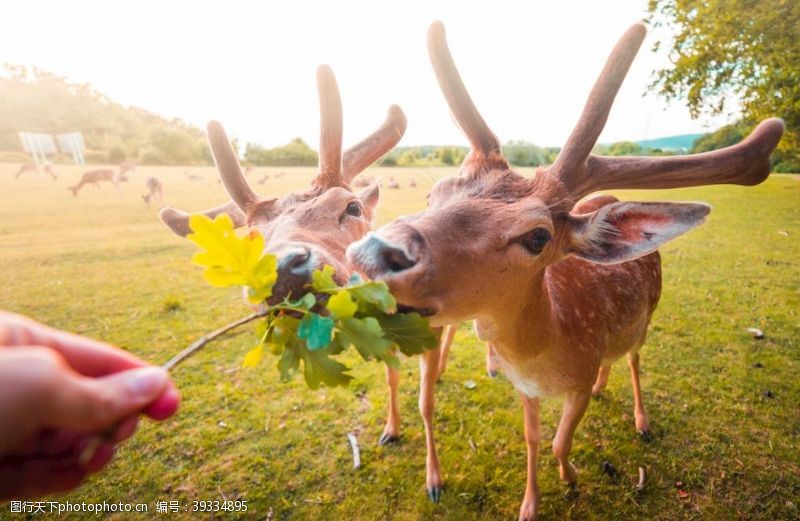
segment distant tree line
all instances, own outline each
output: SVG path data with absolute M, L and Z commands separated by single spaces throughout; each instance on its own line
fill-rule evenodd
M 255 165 L 282 166 L 316 166 L 318 162 L 318 153 L 313 149 L 300 138 L 295 138 L 287 145 L 271 148 L 265 148 L 259 145 L 251 143 L 247 143 L 244 153 L 244 159 L 247 163 Z
M 178 119 L 167 119 L 138 108 L 124 106 L 113 101 L 86 84 L 70 83 L 65 78 L 37 68 L 28 68 L 21 66 L 5 65 L 0 78 L 0 151 L 23 151 L 17 132 L 26 131 L 54 134 L 75 131 L 81 131 L 87 150 L 85 156 L 89 163 L 117 163 L 128 159 L 149 164 L 209 164 L 211 160 L 203 131 Z

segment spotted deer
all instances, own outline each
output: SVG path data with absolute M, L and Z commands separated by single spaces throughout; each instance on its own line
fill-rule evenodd
M 150 176 L 146 181 L 146 185 L 147 193 L 141 196 L 147 206 L 149 209 L 151 201 L 156 201 L 159 205 L 163 205 L 163 186 L 158 178 Z
M 118 187 L 119 182 L 127 182 L 128 178 L 123 175 L 119 175 L 112 169 L 99 169 L 85 172 L 77 184 L 67 188 L 72 192 L 74 196 L 77 196 L 82 187 L 88 184 L 90 184 L 97 188 L 101 182 L 109 182 Z
M 138 164 L 132 161 L 130 161 L 121 163 L 118 167 L 119 170 L 118 175 L 123 178 L 127 174 L 135 174 Z
M 661 265 L 657 247 L 702 223 L 711 209 L 703 203 L 621 202 L 608 194 L 581 202 L 582 197 L 604 189 L 661 189 L 718 184 L 756 185 L 766 179 L 770 171 L 770 155 L 785 131 L 781 119 L 765 119 L 742 143 L 711 152 L 675 157 L 604 157 L 591 154 L 621 83 L 646 33 L 643 23 L 632 26 L 615 46 L 590 94 L 579 120 L 553 164 L 538 170 L 532 179 L 513 172 L 502 155 L 499 142 L 476 109 L 458 73 L 447 46 L 443 24 L 435 22 L 428 32 L 428 49 L 435 74 L 451 112 L 472 146 L 457 176 L 440 180 L 431 190 L 426 211 L 394 221 L 349 247 L 348 257 L 368 276 L 386 281 L 399 302 L 428 316 L 434 326 L 473 319 L 479 337 L 491 343 L 498 362 L 522 399 L 527 450 L 527 482 L 519 519 L 536 519 L 540 496 L 537 478 L 540 397 L 565 395 L 563 413 L 551 447 L 564 481 L 574 484 L 578 473 L 569 460 L 574 432 L 588 405 L 592 391 L 602 389 L 612 362 L 626 355 L 633 385 L 635 426 L 647 438 L 650 427 L 639 386 L 639 352 L 661 293 Z M 433 436 L 433 400 L 421 404 L 428 442 L 428 488 L 441 486 Z M 438 351 L 429 351 L 423 360 L 423 382 L 435 382 Z

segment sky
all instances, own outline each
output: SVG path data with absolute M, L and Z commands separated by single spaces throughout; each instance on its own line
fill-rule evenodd
M 453 123 L 430 66 L 425 45 L 428 25 L 437 18 L 445 24 L 451 53 L 478 108 L 501 141 L 524 140 L 544 146 L 560 146 L 566 139 L 611 48 L 629 25 L 645 17 L 647 0 L 417 1 L 275 1 L 79 0 L 3 0 L 0 10 L 0 63 L 35 65 L 79 82 L 88 82 L 115 101 L 145 109 L 167 117 L 178 117 L 203 128 L 211 118 L 221 121 L 231 137 L 268 146 L 282 145 L 297 136 L 316 147 L 320 122 L 314 72 L 318 64 L 329 63 L 337 77 L 343 102 L 345 146 L 361 139 L 380 125 L 390 104 L 398 103 L 410 121 L 402 145 L 467 145 L 467 141 Z M 651 50 L 658 36 L 651 29 L 619 93 L 600 142 L 647 139 L 678 134 L 704 132 L 730 121 L 725 118 L 692 120 L 680 100 L 669 104 L 654 93 L 646 93 L 653 70 L 669 65 L 667 54 Z

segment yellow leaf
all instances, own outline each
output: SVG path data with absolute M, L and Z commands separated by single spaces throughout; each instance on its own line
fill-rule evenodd
M 264 351 L 262 343 L 249 351 L 246 355 L 242 365 L 246 368 L 251 368 L 255 367 L 260 363 L 263 358 Z

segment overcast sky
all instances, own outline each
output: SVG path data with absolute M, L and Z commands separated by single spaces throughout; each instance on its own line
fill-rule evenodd
M 222 121 L 231 136 L 273 147 L 298 136 L 317 147 L 318 107 L 314 70 L 319 63 L 329 63 L 337 76 L 344 105 L 345 145 L 358 140 L 380 124 L 390 103 L 399 103 L 410 120 L 402 145 L 467 143 L 454 126 L 430 68 L 425 44 L 427 27 L 435 18 L 444 22 L 453 56 L 476 104 L 501 141 L 526 140 L 542 145 L 563 144 L 610 49 L 630 24 L 644 17 L 647 0 L 462 1 L 281 1 L 122 1 L 3 0 L 0 10 L 0 62 L 38 66 L 81 82 L 88 82 L 114 100 L 203 126 L 210 118 Z M 667 104 L 654 94 L 644 95 L 653 70 L 668 63 L 665 55 L 651 52 L 655 37 L 650 32 L 620 92 L 600 141 L 635 140 L 703 131 L 727 122 L 723 119 L 692 121 L 683 103 Z

